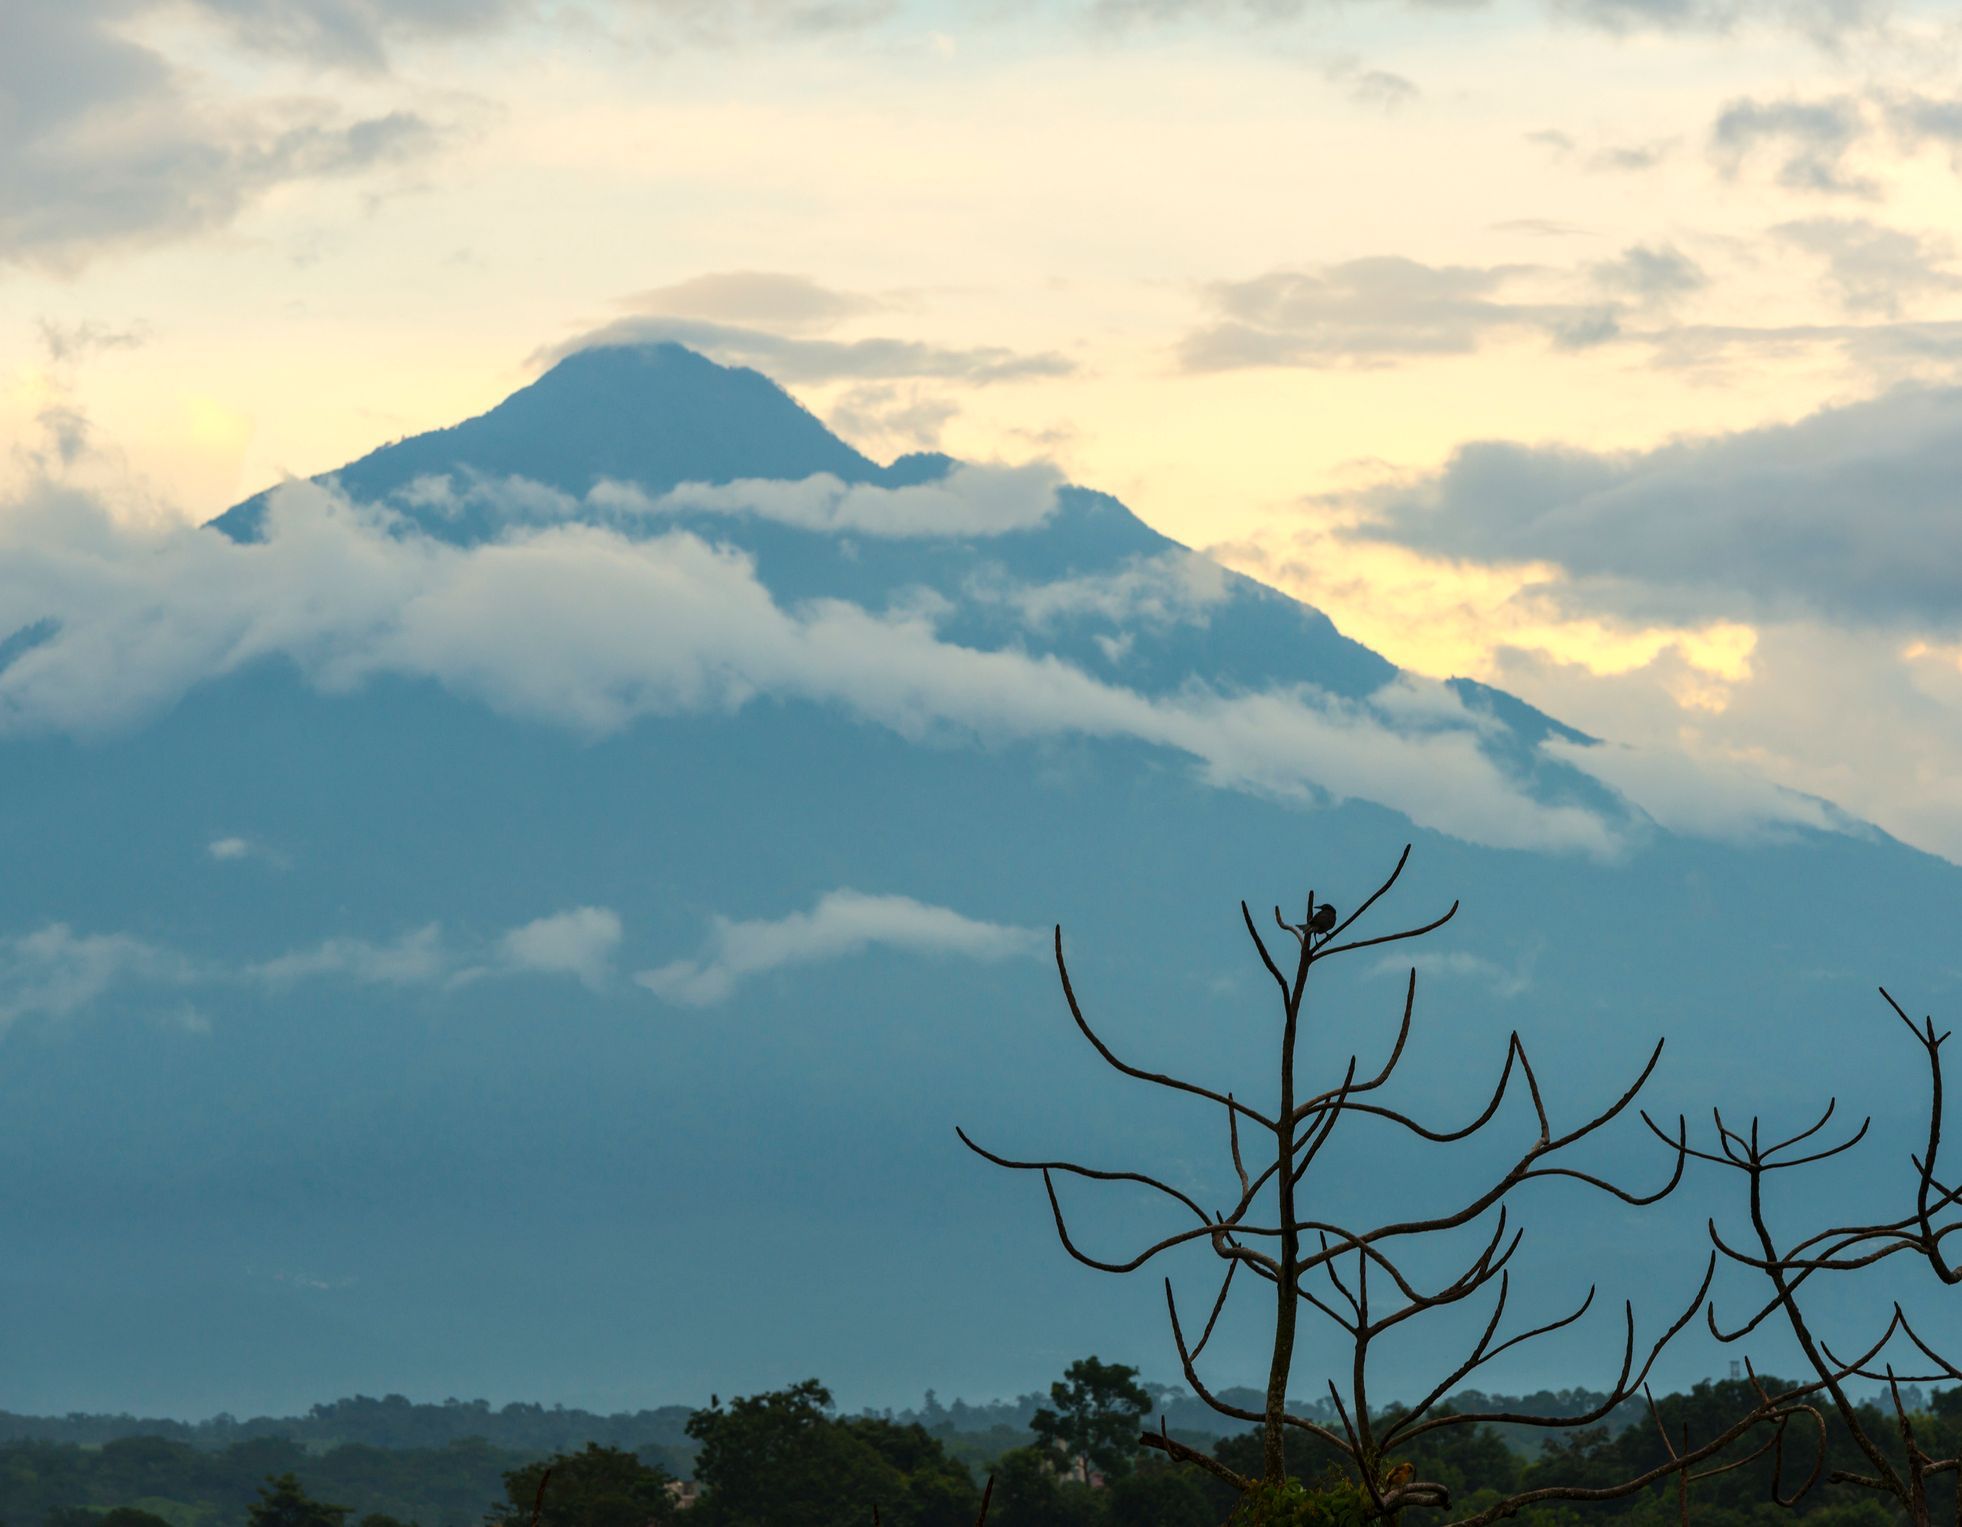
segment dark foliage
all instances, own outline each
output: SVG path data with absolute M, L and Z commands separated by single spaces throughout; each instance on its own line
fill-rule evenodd
M 664 1469 L 644 1462 L 630 1452 L 591 1442 L 578 1453 L 560 1454 L 505 1473 L 505 1502 L 487 1518 L 487 1527 L 528 1527 L 535 1515 L 540 1527 L 664 1527 L 678 1515 L 669 1487 L 674 1478 Z

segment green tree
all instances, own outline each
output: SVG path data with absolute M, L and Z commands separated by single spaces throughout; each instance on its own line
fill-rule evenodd
M 1152 1403 L 1149 1395 L 1137 1382 L 1137 1368 L 1104 1363 L 1093 1355 L 1070 1364 L 1062 1381 L 1051 1384 L 1050 1395 L 1054 1409 L 1038 1409 L 1031 1419 L 1030 1429 L 1052 1457 L 1086 1481 L 1092 1465 L 1110 1479 L 1129 1472 L 1137 1458 L 1142 1419 Z
M 1112 1527 L 1217 1527 L 1222 1514 L 1196 1470 L 1162 1465 L 1138 1469 L 1111 1482 L 1107 1490 L 1106 1518 Z
M 580 1452 L 558 1454 L 504 1474 L 506 1500 L 491 1518 L 504 1527 L 528 1527 L 536 1510 L 540 1527 L 643 1527 L 674 1522 L 678 1509 L 669 1488 L 673 1478 L 663 1469 L 643 1462 L 632 1452 L 591 1442 Z
M 691 1527 L 864 1527 L 875 1507 L 892 1527 L 912 1527 L 901 1515 L 908 1497 L 908 1477 L 865 1436 L 834 1420 L 831 1392 L 814 1378 L 778 1391 L 742 1398 L 693 1413 L 687 1431 L 701 1443 L 694 1474 L 705 1493 L 691 1513 Z
M 342 1527 L 350 1508 L 316 1501 L 307 1495 L 295 1474 L 289 1472 L 269 1477 L 259 1492 L 260 1499 L 248 1508 L 248 1527 Z
M 996 1461 L 988 1527 L 1094 1527 L 1101 1521 L 1102 1492 L 1091 1491 L 1079 1483 L 1058 1479 L 1051 1455 L 1037 1446 L 1011 1450 Z

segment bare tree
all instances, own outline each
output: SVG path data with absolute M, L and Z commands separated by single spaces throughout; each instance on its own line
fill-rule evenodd
M 1817 1332 L 1798 1296 L 1817 1275 L 1853 1272 L 1903 1257 L 1924 1264 L 1944 1286 L 1962 1283 L 1962 1268 L 1950 1260 L 1943 1243 L 1962 1230 L 1962 1189 L 1945 1186 L 1938 1177 L 1944 1106 L 1941 1047 L 1950 1035 L 1936 1033 L 1931 1017 L 1914 1022 L 1884 987 L 1879 993 L 1922 1048 L 1928 1075 L 1926 1141 L 1919 1154 L 1909 1154 L 1912 1207 L 1890 1220 L 1834 1226 L 1781 1246 L 1772 1227 L 1768 1194 L 1772 1176 L 1849 1152 L 1868 1134 L 1871 1116 L 1831 1144 L 1820 1143 L 1837 1110 L 1837 1097 L 1831 1098 L 1817 1121 L 1797 1133 L 1766 1144 L 1758 1116 L 1743 1130 L 1732 1129 L 1715 1110 L 1716 1151 L 1689 1150 L 1690 1155 L 1740 1174 L 1746 1182 L 1751 1245 L 1735 1246 L 1712 1221 L 1709 1232 L 1716 1253 L 1765 1277 L 1772 1291 L 1750 1316 L 1734 1327 L 1721 1326 L 1711 1305 L 1708 1327 L 1721 1342 L 1737 1343 L 1777 1316 L 1787 1326 L 1852 1441 L 1873 1472 L 1833 1471 L 1830 1481 L 1859 1486 L 1892 1498 L 1918 1527 L 1930 1522 L 1927 1482 L 1936 1475 L 1962 1472 L 1962 1459 L 1929 1457 L 1901 1395 L 1901 1384 L 1962 1380 L 1962 1371 L 1920 1337 L 1898 1301 L 1878 1338 L 1856 1356 L 1843 1360 Z M 1845 1389 L 1850 1377 L 1885 1383 L 1894 1411 L 1893 1439 L 1880 1435 Z M 1910 1348 L 1917 1372 L 1898 1372 L 1886 1351 Z M 1669 1139 L 1645 1113 L 1650 1129 Z
M 1164 1285 L 1172 1333 L 1188 1384 L 1218 1413 L 1262 1427 L 1263 1472 L 1251 1478 L 1172 1438 L 1163 1424 L 1140 1443 L 1211 1472 L 1245 1494 L 1285 1488 L 1290 1432 L 1335 1453 L 1365 1495 L 1365 1515 L 1389 1519 L 1408 1508 L 1450 1508 L 1446 1486 L 1417 1478 L 1402 1454 L 1429 1433 L 1488 1422 L 1570 1431 L 1595 1424 L 1640 1393 L 1660 1352 L 1692 1319 L 1708 1293 L 1717 1258 L 1712 1252 L 1694 1295 L 1668 1325 L 1639 1352 L 1633 1306 L 1625 1306 L 1620 1370 L 1599 1404 L 1582 1414 L 1558 1418 L 1507 1412 L 1455 1411 L 1443 1402 L 1454 1389 L 1502 1354 L 1577 1323 L 1592 1305 L 1594 1290 L 1566 1315 L 1501 1335 L 1511 1293 L 1509 1266 L 1523 1233 L 1511 1228 L 1511 1197 L 1529 1182 L 1561 1177 L 1632 1206 L 1653 1204 L 1676 1188 L 1689 1153 L 1686 1123 L 1669 1139 L 1674 1165 L 1659 1188 L 1637 1192 L 1565 1163 L 1568 1148 L 1596 1134 L 1628 1108 L 1656 1068 L 1662 1043 L 1618 1099 L 1572 1128 L 1555 1131 L 1538 1077 L 1518 1033 L 1511 1034 L 1492 1095 L 1466 1124 L 1435 1128 L 1378 1099 L 1402 1060 L 1411 1029 L 1417 973 L 1411 969 L 1390 1054 L 1374 1073 L 1363 1074 L 1354 1056 L 1334 1085 L 1304 1086 L 1295 1065 L 1314 972 L 1325 960 L 1430 934 L 1450 920 L 1459 905 L 1420 925 L 1364 938 L 1351 933 L 1396 883 L 1411 854 L 1407 845 L 1390 876 L 1345 919 L 1310 893 L 1301 922 L 1274 912 L 1288 958 L 1281 964 L 1243 901 L 1242 920 L 1280 1001 L 1277 1098 L 1257 1109 L 1240 1094 L 1146 1069 L 1120 1058 L 1089 1024 L 1070 979 L 1058 927 L 1054 952 L 1063 992 L 1077 1028 L 1113 1070 L 1222 1110 L 1236 1190 L 1227 1207 L 1209 1212 L 1192 1196 L 1155 1175 L 1088 1167 L 1071 1161 L 1013 1159 L 985 1149 L 960 1132 L 967 1147 L 998 1166 L 1041 1174 L 1061 1244 L 1075 1260 L 1103 1272 L 1128 1273 L 1181 1246 L 1205 1245 L 1225 1267 L 1198 1339 L 1189 1341 L 1170 1279 Z M 1491 1124 L 1515 1083 L 1527 1091 L 1538 1129 L 1453 1210 L 1356 1228 L 1316 1213 L 1317 1162 L 1344 1121 L 1365 1119 L 1434 1145 L 1467 1141 Z M 1748 1455 L 1712 1468 L 1732 1468 L 1782 1444 L 1786 1424 L 1805 1409 L 1809 1386 L 1779 1394 L 1760 1391 L 1757 1403 L 1733 1424 L 1696 1446 L 1672 1446 L 1666 1463 L 1608 1486 L 1553 1485 L 1516 1493 L 1460 1520 L 1459 1527 L 1480 1527 L 1538 1501 L 1599 1500 L 1628 1495 L 1673 1475 L 1683 1480 L 1755 1432 Z M 1378 1409 L 1370 1395 L 1371 1348 L 1386 1333 L 1489 1291 L 1491 1312 L 1473 1346 L 1413 1406 Z M 1057 1177 L 1142 1185 L 1193 1222 L 1117 1259 L 1092 1256 L 1073 1239 L 1057 1189 Z M 1272 1290 L 1273 1334 L 1261 1410 L 1226 1402 L 1202 1379 L 1196 1367 L 1242 1270 Z M 1303 1309 L 1342 1332 L 1342 1383 L 1328 1382 L 1335 1423 L 1290 1413 L 1286 1399 Z M 1470 1254 L 1455 1277 L 1423 1287 L 1405 1269 L 1426 1245 L 1467 1243 Z

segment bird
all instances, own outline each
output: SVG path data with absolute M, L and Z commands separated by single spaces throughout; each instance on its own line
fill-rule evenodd
M 1315 908 L 1312 916 L 1307 925 L 1308 930 L 1311 934 L 1327 937 L 1334 929 L 1338 919 L 1337 907 L 1329 903 L 1323 903 Z

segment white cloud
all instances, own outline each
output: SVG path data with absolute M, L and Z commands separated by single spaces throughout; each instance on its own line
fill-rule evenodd
M 277 988 L 307 980 L 334 977 L 369 985 L 411 986 L 432 984 L 446 976 L 456 962 L 444 945 L 440 925 L 431 923 L 384 944 L 349 936 L 331 938 L 309 948 L 293 951 L 247 968 L 246 975 Z
M 619 915 L 609 908 L 587 906 L 543 917 L 507 932 L 499 942 L 501 961 L 507 970 L 571 976 L 594 990 L 605 985 L 610 975 L 613 955 L 623 934 Z
M 1467 950 L 1419 950 L 1406 954 L 1386 954 L 1373 968 L 1376 974 L 1403 977 L 1413 968 L 1425 977 L 1475 981 L 1488 987 L 1500 998 L 1511 1001 L 1531 988 L 1542 945 L 1535 941 L 1519 952 L 1510 964 Z
M 1054 514 L 1060 478 L 1054 468 L 1042 462 L 1018 466 L 960 464 L 938 481 L 895 488 L 845 483 L 826 473 L 795 481 L 741 480 L 726 484 L 684 484 L 653 499 L 628 484 L 602 483 L 594 488 L 590 500 L 602 509 L 654 516 L 687 512 L 753 516 L 816 531 L 851 532 L 888 537 L 992 535 L 1033 528 Z
M 983 602 L 1008 604 L 1030 627 L 1042 631 L 1062 620 L 1087 616 L 1121 624 L 1142 623 L 1155 626 L 1205 623 L 1212 609 L 1228 597 L 1235 577 L 1215 560 L 1177 547 L 1154 556 L 1137 558 L 1115 571 L 1040 583 L 1007 583 L 979 577 L 971 582 L 966 592 Z
M 78 934 L 66 923 L 51 923 L 33 932 L 0 938 L 0 1027 L 27 1014 L 63 1017 L 89 1006 L 117 987 L 134 984 L 180 985 L 195 979 L 195 967 L 182 957 L 151 942 L 126 934 Z
M 937 481 L 897 487 L 847 483 L 825 472 L 797 480 L 744 479 L 724 484 L 685 484 L 655 496 L 630 483 L 601 481 L 583 499 L 524 478 L 437 474 L 418 477 L 391 495 L 391 504 L 454 518 L 469 513 L 511 530 L 593 520 L 633 533 L 680 514 L 751 517 L 819 532 L 899 538 L 989 536 L 1037 527 L 1055 513 L 1060 476 L 1052 466 L 1039 462 L 1020 465 L 959 464 Z
M 121 991 L 180 993 L 189 988 L 256 987 L 282 991 L 313 981 L 342 981 L 362 985 L 451 989 L 487 978 L 530 974 L 573 978 L 596 990 L 610 979 L 612 955 L 621 937 L 621 919 L 609 908 L 588 906 L 540 917 L 488 941 L 456 942 L 434 921 L 387 941 L 340 935 L 260 961 L 235 966 L 198 958 L 125 933 L 79 934 L 62 922 L 27 933 L 0 937 L 0 1028 L 25 1015 L 67 1017 Z M 154 1015 L 196 1034 L 210 1032 L 209 1016 L 180 997 Z
M 286 854 L 264 842 L 238 834 L 226 834 L 214 838 L 206 844 L 205 852 L 208 858 L 218 863 L 239 863 L 250 860 L 281 869 L 290 868 L 290 860 Z
M 45 620 L 48 635 L 0 669 L 0 732 L 99 733 L 136 724 L 200 683 L 279 655 L 321 689 L 344 693 L 383 673 L 427 677 L 506 713 L 603 735 L 650 715 L 735 710 L 760 693 L 841 707 L 911 737 L 944 730 L 996 738 L 1132 738 L 1187 754 L 1215 784 L 1303 801 L 1355 797 L 1377 801 L 1439 831 L 1490 845 L 1614 853 L 1619 829 L 1582 806 L 1543 804 L 1480 749 L 1476 719 L 1406 733 L 1382 709 L 1303 687 L 1230 695 L 1197 685 L 1163 698 L 1104 683 L 1053 657 L 967 648 L 940 639 L 926 610 L 875 613 L 837 600 L 780 608 L 745 557 L 680 530 L 639 540 L 583 524 L 557 524 L 470 549 L 394 532 L 387 516 L 361 511 L 319 486 L 292 485 L 273 495 L 264 542 L 244 546 L 207 531 L 131 534 L 75 495 L 48 492 L 0 523 L 0 629 L 15 631 Z
M 810 911 L 793 913 L 777 921 L 714 918 L 707 948 L 697 959 L 677 961 L 637 975 L 635 981 L 669 1001 L 702 1006 L 722 1001 L 743 981 L 772 970 L 842 958 L 876 947 L 989 961 L 1029 956 L 1041 952 L 1045 936 L 1037 930 L 970 919 L 950 909 L 899 895 L 869 895 L 845 887 L 825 893 Z
M 1678 751 L 1609 744 L 1580 745 L 1554 737 L 1543 745 L 1548 752 L 1601 780 L 1640 808 L 1667 830 L 1681 834 L 1748 842 L 1800 828 L 1839 832 L 1851 824 L 1826 802 L 1798 794 L 1769 781 L 1757 770 L 1733 763 L 1693 758 Z

